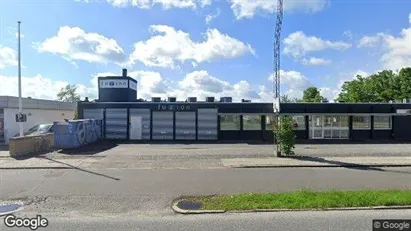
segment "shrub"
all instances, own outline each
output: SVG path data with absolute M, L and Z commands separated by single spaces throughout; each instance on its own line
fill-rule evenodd
M 293 121 L 291 117 L 283 116 L 280 119 L 280 123 L 278 128 L 276 131 L 277 141 L 280 146 L 280 151 L 286 155 L 292 155 L 294 154 L 295 142 L 296 137 L 293 128 Z

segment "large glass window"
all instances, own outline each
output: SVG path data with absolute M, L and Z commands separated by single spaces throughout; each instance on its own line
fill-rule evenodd
M 374 129 L 378 129 L 382 130 L 387 129 L 391 129 L 391 117 L 389 116 L 374 116 Z
M 293 122 L 294 131 L 295 130 L 304 130 L 306 129 L 305 122 L 305 116 L 301 115 L 302 116 L 292 116 Z
M 348 116 L 331 115 L 323 116 L 317 115 L 309 116 L 309 139 L 348 139 L 349 135 Z
M 240 130 L 240 115 L 220 115 L 220 130 Z
M 369 116 L 353 116 L 353 129 L 364 130 L 372 129 L 371 128 L 371 117 Z
M 261 130 L 261 116 L 259 115 L 243 115 L 243 130 Z
M 266 117 L 265 124 L 265 128 L 267 131 L 274 130 L 274 129 L 276 125 L 276 117 L 273 115 L 267 115 Z

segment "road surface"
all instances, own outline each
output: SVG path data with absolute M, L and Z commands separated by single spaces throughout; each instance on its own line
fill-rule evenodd
M 157 231 L 162 230 L 168 231 L 181 230 L 186 230 L 207 231 L 211 230 L 220 231 L 226 231 L 230 230 L 241 231 L 259 230 L 264 231 L 269 230 L 288 231 L 299 230 L 303 231 L 334 230 L 338 231 L 349 230 L 355 231 L 360 230 L 365 231 L 372 230 L 372 219 L 411 219 L 411 210 L 381 210 L 379 211 L 351 211 L 303 212 L 289 212 L 267 213 L 243 214 L 196 215 L 139 216 L 122 216 L 120 215 L 111 217 L 102 215 L 94 218 L 88 217 L 48 217 L 49 221 L 49 226 L 45 228 L 40 228 L 37 230 L 48 230 L 52 231 L 67 230 L 96 230 L 100 231 L 125 230 Z M 9 228 L 5 227 L 4 223 L 0 223 L 0 230 L 4 231 L 9 230 L 30 230 L 26 228 Z

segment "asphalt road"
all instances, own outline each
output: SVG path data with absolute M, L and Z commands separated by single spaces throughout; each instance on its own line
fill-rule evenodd
M 59 214 L 63 216 L 76 214 L 80 216 L 89 216 L 93 214 L 103 214 L 164 215 L 169 215 L 173 214 L 170 208 L 172 200 L 184 195 L 200 195 L 223 194 L 246 192 L 265 192 L 297 190 L 303 188 L 309 188 L 321 190 L 330 189 L 393 188 L 411 188 L 411 168 L 363 169 L 331 168 L 284 168 L 282 169 L 204 169 L 200 170 L 184 169 L 111 169 L 85 172 L 77 170 L 4 170 L 0 172 L 0 196 L 3 200 L 20 199 L 30 203 L 21 213 Z
M 133 230 L 152 231 L 164 230 L 168 231 L 173 230 L 196 230 L 201 231 L 218 230 L 225 231 L 276 230 L 282 230 L 292 231 L 296 230 L 307 231 L 311 230 L 316 231 L 320 230 L 324 231 L 331 230 L 339 231 L 350 230 L 356 231 L 361 230 L 363 231 L 372 230 L 372 219 L 411 219 L 411 210 L 381 210 L 379 211 L 351 211 L 303 212 L 292 212 L 236 214 L 204 215 L 180 215 L 152 217 L 152 216 L 101 216 L 92 218 L 90 217 L 47 217 L 49 221 L 49 226 L 37 230 L 48 230 L 52 231 L 65 230 L 97 230 L 101 231 L 124 230 Z M 0 227 L 0 231 L 13 230 L 30 230 L 27 228 L 7 228 L 2 221 Z

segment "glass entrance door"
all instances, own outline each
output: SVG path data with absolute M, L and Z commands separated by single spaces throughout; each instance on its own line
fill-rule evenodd
M 323 139 L 324 137 L 324 122 L 322 116 L 312 116 L 311 124 L 312 126 L 312 138 L 315 139 Z
M 322 116 L 318 116 L 314 115 L 309 117 L 310 139 L 348 139 L 348 133 L 349 129 L 348 122 L 348 116 L 332 115 Z

